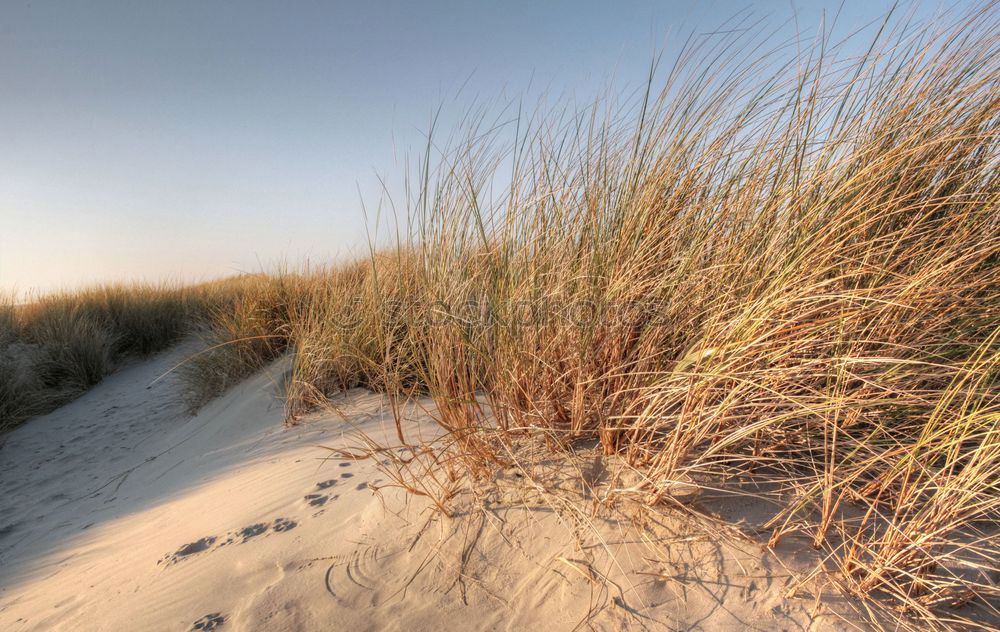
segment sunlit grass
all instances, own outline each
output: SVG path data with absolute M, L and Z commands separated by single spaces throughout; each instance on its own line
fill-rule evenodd
M 318 276 L 312 298 L 290 324 L 297 359 L 289 409 L 295 413 L 342 389 L 361 384 L 400 396 L 428 393 L 469 472 L 487 472 L 503 463 L 515 435 L 543 432 L 555 447 L 591 438 L 644 472 L 647 503 L 662 502 L 677 479 L 770 481 L 785 509 L 770 523 L 772 545 L 790 533 L 806 533 L 828 555 L 845 591 L 864 598 L 882 595 L 930 625 L 948 625 L 940 607 L 970 601 L 995 605 L 1000 547 L 998 473 L 1000 266 L 998 26 L 992 6 L 942 27 L 887 24 L 864 56 L 843 58 L 830 41 L 802 44 L 794 60 L 749 55 L 753 42 L 739 33 L 694 41 L 662 85 L 638 104 L 599 102 L 589 109 L 514 115 L 507 125 L 472 115 L 457 142 L 439 148 L 413 180 L 407 236 L 397 250 Z M 849 503 L 864 517 L 848 521 L 839 511 Z M 524 319 L 525 306 L 542 317 Z
M 245 279 L 212 289 L 100 290 L 43 301 L 0 324 L 43 350 L 36 379 L 83 387 L 101 378 L 122 355 L 162 349 L 200 318 L 209 323 L 209 348 L 182 367 L 193 408 L 291 348 L 294 354 L 287 406 L 292 419 L 347 388 L 362 386 L 391 394 L 394 402 L 420 393 L 435 400 L 437 421 L 455 437 L 449 448 L 470 474 L 487 474 L 515 450 L 515 437 L 542 433 L 556 452 L 586 439 L 643 472 L 641 489 L 649 507 L 668 500 L 675 480 L 765 482 L 782 508 L 768 526 L 772 546 L 791 533 L 808 534 L 847 594 L 897 606 L 912 620 L 941 628 L 961 623 L 948 607 L 971 602 L 995 611 L 1000 595 L 1000 201 L 1000 29 L 993 4 L 943 26 L 888 23 L 862 56 L 846 57 L 826 38 L 761 56 L 744 30 L 692 41 L 673 69 L 638 102 L 598 101 L 590 108 L 470 116 L 451 144 L 428 143 L 431 153 L 411 181 L 398 245 L 346 266 Z M 2 406 L 17 409 L 22 388 L 5 381 Z

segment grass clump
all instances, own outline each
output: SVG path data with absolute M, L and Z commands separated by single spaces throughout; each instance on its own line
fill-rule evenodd
M 299 278 L 291 275 L 279 275 L 272 277 L 252 275 L 227 282 L 225 290 L 228 296 L 208 310 L 200 322 L 200 334 L 207 348 L 191 358 L 179 367 L 184 390 L 184 398 L 191 412 L 196 410 L 229 387 L 258 370 L 284 353 L 288 346 L 289 313 L 305 292 L 295 284 Z
M 36 373 L 31 370 L 26 370 L 21 361 L 9 353 L 0 354 L 0 420 L 4 421 L 0 427 L 0 431 L 4 430 L 21 420 L 26 419 L 46 409 L 48 405 L 40 398 L 40 394 L 45 392 Z
M 78 309 L 70 308 L 63 311 L 48 313 L 32 322 L 29 339 L 38 344 L 38 356 L 35 366 L 43 385 L 48 388 L 70 392 L 82 391 L 98 383 L 113 370 L 117 340 L 113 332 L 101 326 L 97 320 Z

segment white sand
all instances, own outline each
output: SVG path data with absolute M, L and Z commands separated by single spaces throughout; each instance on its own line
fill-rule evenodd
M 540 501 L 529 507 L 491 506 L 448 518 L 427 510 L 427 502 L 388 488 L 376 495 L 368 486 L 388 483 L 373 461 L 332 461 L 320 446 L 350 445 L 352 424 L 379 438 L 395 435 L 381 397 L 356 390 L 343 399 L 351 424 L 332 414 L 314 414 L 295 427 L 284 428 L 279 394 L 284 368 L 281 363 L 240 385 L 192 417 L 184 415 L 172 376 L 145 387 L 194 348 L 187 345 L 124 369 L 64 408 L 29 422 L 0 440 L 0 630 L 439 630 L 699 629 L 708 630 L 847 628 L 833 611 L 841 607 L 827 599 L 818 606 L 809 594 L 785 598 L 792 581 L 786 570 L 757 544 L 726 542 L 678 517 L 655 528 L 659 558 L 622 525 L 590 518 L 584 510 Z

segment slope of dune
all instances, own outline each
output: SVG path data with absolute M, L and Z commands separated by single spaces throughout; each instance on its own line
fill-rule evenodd
M 189 343 L 120 371 L 69 405 L 28 423 L 3 437 L 0 459 L 0 630 L 359 630 L 786 629 L 797 630 L 854 627 L 841 616 L 845 608 L 832 599 L 790 594 L 795 555 L 780 563 L 757 544 L 722 538 L 680 517 L 645 526 L 642 538 L 627 524 L 604 519 L 554 501 L 503 502 L 457 498 L 450 518 L 431 510 L 427 500 L 388 486 L 387 474 L 374 459 L 337 460 L 327 448 L 354 445 L 359 431 L 388 443 L 395 432 L 381 397 L 357 389 L 342 398 L 338 413 L 312 414 L 293 427 L 283 426 L 280 394 L 287 367 L 281 361 L 236 387 L 192 417 L 184 414 L 173 377 L 153 381 L 195 348 Z M 411 436 L 434 433 L 427 402 L 413 402 L 406 411 Z M 529 496 L 531 483 L 500 473 L 496 478 L 525 485 Z

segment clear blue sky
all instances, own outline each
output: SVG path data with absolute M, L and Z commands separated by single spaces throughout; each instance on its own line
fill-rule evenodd
M 418 151 L 432 111 L 439 105 L 457 115 L 473 101 L 521 94 L 528 88 L 590 99 L 609 85 L 636 86 L 656 49 L 674 53 L 687 32 L 711 30 L 741 10 L 780 25 L 796 13 L 800 31 L 815 33 L 823 8 L 836 13 L 840 2 L 630 2 L 545 2 L 405 1 L 309 2 L 183 1 L 57 2 L 2 0 L 0 7 L 0 289 L 45 290 L 113 279 L 206 279 L 268 266 L 277 260 L 325 260 L 363 250 L 365 240 L 358 191 L 370 202 L 378 197 L 376 173 L 399 177 L 404 150 Z M 891 5 L 884 0 L 846 0 L 839 19 L 842 32 L 868 24 Z M 922 2 L 919 12 L 932 12 L 938 5 Z

